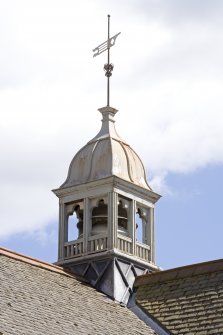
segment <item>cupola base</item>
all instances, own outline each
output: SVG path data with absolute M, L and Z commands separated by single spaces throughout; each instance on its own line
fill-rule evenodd
M 84 257 L 84 259 L 74 259 L 63 262 L 63 267 L 77 275 L 84 277 L 96 290 L 103 293 L 112 299 L 125 305 L 127 305 L 129 299 L 133 292 L 133 287 L 136 277 L 151 272 L 158 271 L 161 269 L 152 263 L 148 263 L 140 260 L 131 258 L 126 255 L 124 255 L 117 250 L 112 250 L 112 251 L 101 253 L 96 256 L 95 254 L 93 256 Z M 57 265 L 61 265 L 58 261 Z

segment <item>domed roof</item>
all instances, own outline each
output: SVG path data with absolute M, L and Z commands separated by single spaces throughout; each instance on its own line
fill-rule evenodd
M 61 188 L 75 186 L 73 185 L 83 184 L 90 181 L 93 181 L 112 176 L 116 176 L 145 188 L 151 190 L 146 180 L 145 170 L 142 161 L 133 149 L 125 142 L 120 138 L 116 131 L 114 124 L 114 117 L 117 112 L 116 109 L 107 106 L 99 109 L 103 116 L 101 129 L 99 133 L 81 149 L 77 153 L 71 162 L 66 181 L 62 184 Z

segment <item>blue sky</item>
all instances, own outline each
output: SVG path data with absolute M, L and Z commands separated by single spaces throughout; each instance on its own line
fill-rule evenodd
M 222 89 L 223 81 L 223 20 L 223 1 L 178 0 L 81 1 L 12 1 L 0 1 L 0 114 L 0 150 L 1 154 L 0 177 L 0 245 L 47 261 L 55 261 L 57 256 L 58 201 L 50 190 L 58 187 L 65 180 L 69 163 L 76 152 L 97 133 L 100 126 L 100 116 L 96 109 L 106 104 L 106 89 L 103 65 L 106 61 L 103 55 L 93 59 L 91 50 L 106 39 L 106 15 L 111 13 L 111 34 L 121 31 L 111 56 L 115 66 L 112 79 L 111 105 L 119 110 L 116 119 L 118 133 L 134 148 L 143 160 L 150 183 L 155 191 L 163 195 L 156 208 L 156 234 L 157 264 L 165 268 L 178 266 L 222 257 L 221 237 L 223 232 L 221 207 L 223 187 L 223 113 Z
M 166 268 L 210 260 L 222 258 L 222 209 L 223 170 L 220 166 L 210 166 L 185 175 L 170 174 L 167 178 L 167 182 L 172 187 L 174 194 L 170 196 L 163 197 L 158 205 L 156 218 L 157 224 L 157 259 L 160 265 Z

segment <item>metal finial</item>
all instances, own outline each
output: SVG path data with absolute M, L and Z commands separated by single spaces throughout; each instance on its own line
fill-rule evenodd
M 110 106 L 110 77 L 112 76 L 112 72 L 114 67 L 114 65 L 110 63 L 110 48 L 115 45 L 116 38 L 117 38 L 120 33 L 120 32 L 112 37 L 110 39 L 110 15 L 108 15 L 108 38 L 105 42 L 101 44 L 93 50 L 94 54 L 93 57 L 95 57 L 107 50 L 107 63 L 104 65 L 105 75 L 107 78 L 107 106 Z

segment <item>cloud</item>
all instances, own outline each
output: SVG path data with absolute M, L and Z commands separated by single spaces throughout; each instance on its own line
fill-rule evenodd
M 75 153 L 98 132 L 100 125 L 100 116 L 96 109 L 106 104 L 106 82 L 102 66 L 106 61 L 105 54 L 93 59 L 91 50 L 106 39 L 106 15 L 110 12 L 112 16 L 111 27 L 112 33 L 122 31 L 111 53 L 115 67 L 111 82 L 111 93 L 112 105 L 120 110 L 116 117 L 118 133 L 139 153 L 143 160 L 153 187 L 158 192 L 171 192 L 169 186 L 165 184 L 165 177 L 169 172 L 180 173 L 187 173 L 210 164 L 223 163 L 222 103 L 222 34 L 223 24 L 221 20 L 213 21 L 213 15 L 220 16 L 221 2 L 202 2 L 202 13 L 195 9 L 199 1 L 184 1 L 182 7 L 175 1 L 143 1 L 83 1 L 78 3 L 73 1 L 20 1 L 0 2 L 0 41 L 3 48 L 0 57 L 0 109 L 1 113 L 0 126 L 1 159 L 0 172 L 0 236 L 5 237 L 14 233 L 39 231 L 43 232 L 45 226 L 57 220 L 58 201 L 50 190 L 59 186 L 65 180 L 69 164 Z
M 136 103 L 132 103 L 131 108 L 136 111 L 129 125 L 128 129 L 124 130 L 126 133 L 126 137 L 130 137 L 132 132 L 137 136 L 137 128 L 139 130 L 138 135 L 144 134 L 143 142 L 131 141 L 135 146 L 137 152 L 141 153 L 144 163 L 153 174 L 159 171 L 174 172 L 189 172 L 212 163 L 223 163 L 223 135 L 221 130 L 223 122 L 221 101 L 219 100 L 221 83 L 215 81 L 188 83 L 181 83 L 177 81 L 168 81 L 168 83 L 159 84 L 157 87 L 152 87 L 148 96 L 150 101 L 147 105 L 147 116 L 145 112 L 145 107 L 141 101 L 143 93 L 134 97 Z M 141 116 L 136 110 L 144 110 Z M 159 101 L 161 96 L 162 101 Z M 146 90 L 144 94 L 146 97 Z
M 149 181 L 149 183 L 153 190 L 155 190 L 155 192 L 163 196 L 172 196 L 174 195 L 173 190 L 172 191 L 168 184 L 167 186 L 166 179 L 167 173 L 163 172 L 161 174 L 161 172 L 158 174 L 153 176 Z

